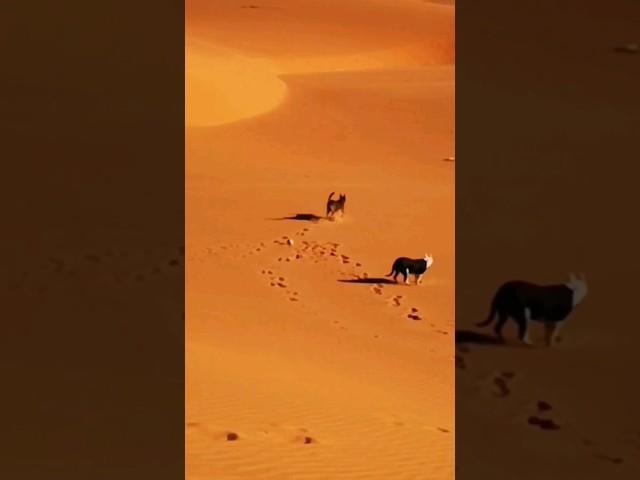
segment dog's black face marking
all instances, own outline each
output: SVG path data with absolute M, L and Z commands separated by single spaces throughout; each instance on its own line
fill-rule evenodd
M 337 200 L 335 200 L 332 198 L 335 193 L 336 192 L 332 192 L 329 196 L 326 207 L 326 217 L 334 216 L 336 212 L 340 211 L 342 216 L 344 214 L 344 209 L 346 201 L 346 195 L 341 194 Z
M 393 276 L 393 280 L 397 282 L 397 276 L 401 274 L 405 283 L 408 283 L 408 279 L 409 275 L 414 275 L 416 278 L 416 283 L 419 283 L 421 278 L 426 272 L 433 261 L 431 257 L 427 256 L 422 259 L 414 259 L 406 257 L 398 257 L 393 263 L 390 273 L 385 276 Z
M 574 309 L 582 300 L 588 291 L 585 281 L 576 279 L 572 275 L 570 283 L 545 286 L 537 285 L 533 283 L 524 281 L 509 281 L 500 286 L 492 301 L 491 308 L 488 319 L 476 325 L 485 326 L 491 324 L 497 315 L 498 320 L 494 327 L 495 334 L 502 340 L 502 329 L 510 317 L 517 323 L 519 331 L 519 339 L 524 343 L 530 344 L 528 336 L 528 326 L 530 320 L 545 322 L 547 344 L 552 345 L 561 323 L 568 318 Z

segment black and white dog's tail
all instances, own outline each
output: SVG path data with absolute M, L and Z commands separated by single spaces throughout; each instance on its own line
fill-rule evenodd
M 391 277 L 395 272 L 396 263 L 394 261 L 394 264 L 392 265 L 390 273 L 386 274 L 385 277 Z
M 487 318 L 487 319 L 481 322 L 476 324 L 476 326 L 483 327 L 490 325 L 493 321 L 495 317 L 497 310 L 497 300 L 495 297 L 492 303 L 491 308 L 491 309 Z

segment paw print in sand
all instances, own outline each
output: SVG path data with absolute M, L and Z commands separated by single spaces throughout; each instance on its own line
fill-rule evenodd
M 299 293 L 290 289 L 285 277 L 276 275 L 272 270 L 265 269 L 261 271 L 262 275 L 266 277 L 271 287 L 282 289 L 284 290 L 288 297 L 289 301 L 294 302 L 299 302 Z

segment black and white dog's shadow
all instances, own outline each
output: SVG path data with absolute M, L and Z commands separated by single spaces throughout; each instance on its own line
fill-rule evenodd
M 343 279 L 337 280 L 342 283 L 363 284 L 396 284 L 396 282 L 386 278 L 367 277 L 367 278 Z
M 458 345 L 470 344 L 475 345 L 504 346 L 508 345 L 506 343 L 495 335 L 487 334 L 470 330 L 460 329 L 456 329 L 455 334 L 455 344 Z

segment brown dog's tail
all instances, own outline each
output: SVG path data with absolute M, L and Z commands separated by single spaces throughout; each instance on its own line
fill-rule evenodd
M 329 216 L 330 212 L 331 212 L 330 205 L 332 201 L 332 197 L 334 196 L 335 192 L 331 192 L 331 193 L 328 198 L 327 202 L 326 211 L 326 216 Z

